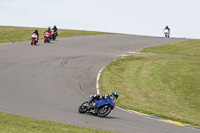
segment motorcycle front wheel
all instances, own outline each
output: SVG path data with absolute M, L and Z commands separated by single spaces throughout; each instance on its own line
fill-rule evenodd
M 34 40 L 32 38 L 31 43 L 32 46 L 34 44 Z
M 86 113 L 87 112 L 88 102 L 89 101 L 82 103 L 79 107 L 78 109 L 79 113 Z
M 104 117 L 108 115 L 111 111 L 111 106 L 110 105 L 106 105 L 98 109 L 97 116 L 102 117 Z

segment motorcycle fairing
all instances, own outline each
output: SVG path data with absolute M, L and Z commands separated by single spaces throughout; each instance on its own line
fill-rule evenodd
M 98 100 L 95 100 L 96 104 L 96 108 L 97 106 L 98 108 L 103 106 L 106 105 L 110 105 L 112 109 L 114 108 L 114 104 L 112 98 L 107 99 L 103 98 L 102 98 Z

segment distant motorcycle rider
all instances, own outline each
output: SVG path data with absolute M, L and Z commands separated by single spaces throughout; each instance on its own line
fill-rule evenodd
M 55 31 L 53 32 L 56 32 L 56 36 L 58 36 L 58 34 L 57 30 L 58 30 L 55 24 L 54 27 L 51 29 Z
M 55 24 L 54 27 L 51 29 L 54 30 L 56 32 L 57 32 L 57 28 Z
M 39 40 L 39 36 L 38 29 L 34 29 L 36 30 L 31 34 L 36 34 L 38 36 L 38 40 Z
M 167 36 L 169 39 L 170 33 L 170 29 L 167 25 L 164 30 L 163 30 L 166 38 Z
M 52 28 L 48 27 L 48 32 L 51 33 L 51 29 Z
M 165 29 L 169 30 L 170 33 L 170 29 L 167 25 L 164 30 L 167 30 Z

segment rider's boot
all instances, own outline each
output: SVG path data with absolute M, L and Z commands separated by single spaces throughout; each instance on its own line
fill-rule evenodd
M 90 100 L 88 104 L 89 104 L 88 109 L 91 109 L 95 107 L 95 102 L 94 104 L 93 100 Z

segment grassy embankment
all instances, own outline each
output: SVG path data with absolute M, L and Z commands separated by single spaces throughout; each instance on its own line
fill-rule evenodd
M 108 133 L 108 131 L 98 130 L 87 128 L 82 127 L 78 127 L 70 125 L 62 124 L 54 122 L 43 120 L 39 120 L 31 118 L 21 116 L 10 114 L 8 114 L 0 112 L 0 132 L 3 133 L 95 133 Z
M 148 48 L 143 49 L 141 52 L 144 53 L 150 53 L 166 55 L 175 55 L 192 56 L 196 56 L 200 57 L 200 40 L 189 40 L 185 41 L 179 42 L 174 43 L 166 44 L 154 47 Z
M 121 107 L 125 109 L 129 109 L 138 111 L 159 117 L 166 118 L 174 120 L 193 125 L 200 126 L 200 114 L 199 116 L 200 108 L 200 59 L 184 58 L 153 57 L 130 56 L 128 57 L 122 57 L 110 63 L 107 67 L 102 73 L 100 79 L 101 89 L 102 93 L 110 93 L 114 90 L 119 92 L 120 96 L 118 101 L 116 102 L 117 106 Z M 191 40 L 177 43 L 173 43 L 144 49 L 140 52 L 150 53 L 163 54 L 173 55 L 196 56 L 200 56 L 200 40 Z
M 3 133 L 9 133 L 13 132 L 22 133 L 28 133 L 26 132 L 32 133 L 36 133 L 34 132 L 41 133 L 53 133 L 57 132 L 62 133 L 62 132 L 77 133 L 98 133 L 107 132 L 109 131 L 97 130 L 88 128 L 72 126 L 72 125 L 61 124 L 49 121 L 35 119 L 21 116 L 17 115 L 9 114 L 1 112 L 0 113 L 0 132 Z M 4 26 L 0 26 L 0 43 L 3 43 L 21 41 L 30 40 L 30 36 L 32 32 L 33 32 L 35 28 L 17 27 Z M 90 35 L 107 34 L 111 34 L 109 33 L 99 32 L 87 31 L 69 30 L 59 29 L 59 36 L 57 37 L 64 37 L 79 36 Z M 40 35 L 40 39 L 44 38 L 43 37 L 43 32 L 47 29 L 42 28 L 38 28 Z
M 4 43 L 11 42 L 21 41 L 30 40 L 31 38 L 31 34 L 36 28 L 25 27 L 21 27 L 5 26 L 0 26 L 0 43 Z M 113 34 L 111 33 L 102 32 L 88 31 L 72 30 L 62 29 L 58 29 L 58 34 L 59 34 L 58 38 L 61 37 L 66 37 L 79 36 L 92 35 L 109 34 Z M 41 39 L 45 38 L 44 37 L 43 34 L 44 36 L 43 32 L 45 32 L 47 28 L 37 28 L 39 32 L 40 38 Z

